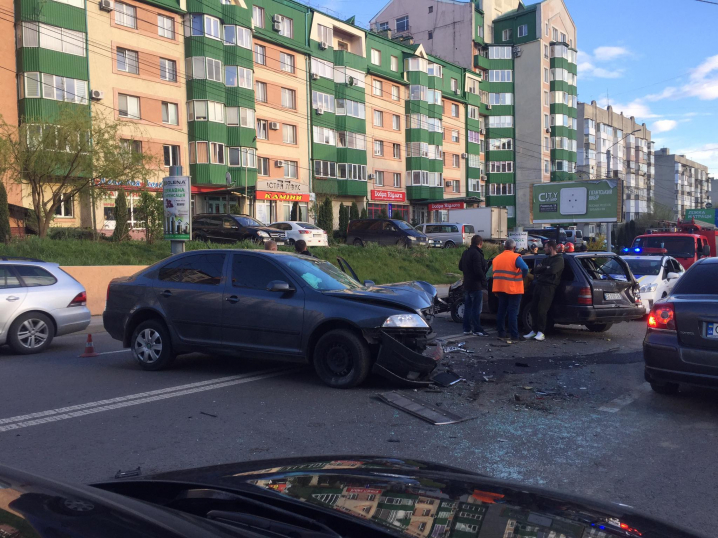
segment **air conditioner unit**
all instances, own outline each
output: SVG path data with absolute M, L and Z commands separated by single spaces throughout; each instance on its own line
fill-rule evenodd
M 281 22 L 274 22 L 273 25 L 273 30 L 278 32 L 281 31 L 282 26 Z
M 486 107 L 487 110 L 491 110 L 492 109 L 492 105 L 491 104 L 487 104 Z
M 278 161 L 275 161 L 275 167 L 279 168 L 283 168 L 284 166 L 284 161 L 280 160 L 276 160 Z
M 312 73 L 312 80 L 316 80 L 315 81 L 320 79 L 320 75 L 317 73 Z
M 114 7 L 113 2 L 112 0 L 100 0 L 99 5 L 100 10 L 109 12 L 113 11 Z
M 485 181 L 487 180 L 487 176 L 485 175 L 481 175 L 480 178 L 481 181 Z
M 273 130 L 278 130 L 280 124 L 277 122 L 270 122 L 269 125 L 270 129 Z
M 548 134 L 550 134 L 551 133 L 551 129 L 550 128 L 546 128 L 545 132 Z
M 461 156 L 463 159 L 467 159 L 468 158 L 468 154 L 466 153 L 462 153 Z
M 321 105 L 319 105 L 316 110 L 316 113 L 319 115 L 323 115 L 325 111 L 324 112 L 324 107 Z
M 275 14 L 272 19 L 273 21 L 273 23 L 281 23 L 282 21 L 282 16 L 278 14 Z
M 104 92 L 101 90 L 92 90 L 90 96 L 92 100 L 102 100 L 104 97 Z
M 480 135 L 484 135 L 485 134 L 485 130 L 484 129 L 480 129 L 479 132 Z
M 368 179 L 370 180 L 374 180 L 376 176 L 374 175 L 376 174 L 368 174 Z
M 321 50 L 326 50 L 328 47 L 328 43 L 324 41 L 320 42 L 319 46 Z

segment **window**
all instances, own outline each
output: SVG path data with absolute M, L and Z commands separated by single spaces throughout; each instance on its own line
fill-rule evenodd
M 177 166 L 181 165 L 180 154 L 180 146 L 176 145 L 163 145 L 163 149 L 164 165 L 166 167 L 173 166 Z
M 117 61 L 117 70 L 139 75 L 139 61 L 137 52 L 121 48 L 117 48 L 116 63 Z
M 460 168 L 460 156 L 455 154 L 454 154 L 452 158 L 452 164 L 454 168 Z
M 451 107 L 452 116 L 458 118 L 459 116 L 459 105 L 457 104 L 452 104 Z
M 282 52 L 280 55 L 280 70 L 286 72 L 291 73 L 295 73 L 295 55 L 287 54 Z
M 458 91 L 458 80 L 455 78 L 451 78 L 450 85 L 451 83 L 451 91 L 455 93 Z
M 489 104 L 494 105 L 513 105 L 513 93 L 489 93 Z
M 468 108 L 468 115 L 469 119 L 474 119 L 472 120 L 480 121 L 480 115 L 479 108 L 475 106 L 470 105 Z
M 401 159 L 401 144 L 398 144 L 394 143 L 393 146 L 393 157 L 396 159 Z
M 550 118 L 548 114 L 545 114 L 544 117 L 544 128 L 547 129 L 550 127 Z
M 225 164 L 224 151 L 224 144 L 214 142 L 210 142 L 211 160 L 210 162 L 213 164 Z
M 22 26 L 18 26 L 18 47 L 37 47 L 66 53 L 79 56 L 85 56 L 85 34 L 82 32 L 74 31 L 46 24 L 35 22 L 23 22 Z
M 225 45 L 237 45 L 237 27 L 234 25 L 225 25 L 223 28 L 224 35 L 223 40 Z
M 137 28 L 136 7 L 120 2 L 114 2 L 115 20 L 115 24 L 135 29 Z
M 376 126 L 383 127 L 383 112 L 381 111 L 375 110 L 374 113 L 374 125 Z
M 59 217 L 63 217 L 70 218 L 74 216 L 74 197 L 65 194 L 61 194 L 61 202 L 55 210 L 55 215 Z
M 498 150 L 509 150 L 509 151 L 513 150 L 513 139 L 509 138 L 498 138 L 494 139 L 489 139 L 489 151 Z
M 493 183 L 489 185 L 490 189 L 490 195 L 514 195 L 514 184 L 501 184 Z
M 544 137 L 544 150 L 548 151 L 549 149 L 550 151 L 550 144 L 549 137 Z
M 547 21 L 545 24 L 545 36 L 549 37 L 549 25 Z
M 293 19 L 289 18 L 285 16 L 280 16 L 280 26 L 279 35 L 289 38 L 293 38 Z
M 441 65 L 433 63 L 428 63 L 427 72 L 429 76 L 443 78 L 443 68 Z
M 452 130 L 451 133 L 451 141 L 455 143 L 456 143 L 460 142 L 460 138 L 459 131 L 457 130 Z
M 391 56 L 390 63 L 390 67 L 392 71 L 397 72 L 398 72 L 399 68 L 399 62 L 398 57 L 394 56 Z
M 283 88 L 281 90 L 281 101 L 282 107 L 292 109 L 296 109 L 296 91 L 291 89 Z
M 518 28 L 518 36 L 519 38 L 528 36 L 528 26 L 529 25 L 525 24 L 524 25 L 520 25 Z
M 382 81 L 378 80 L 373 80 L 373 95 L 378 96 L 382 96 L 383 92 L 383 85 Z
M 384 156 L 384 146 L 383 141 L 374 141 L 374 155 L 377 156 Z
M 162 115 L 162 122 L 166 124 L 174 125 L 178 125 L 178 105 L 174 103 L 163 102 L 161 103 Z
M 507 127 L 513 127 L 513 116 L 490 116 L 489 119 L 489 127 L 496 127 L 500 128 Z
M 204 78 L 218 82 L 222 82 L 222 63 L 218 60 L 210 58 L 206 58 L 206 77 L 195 77 L 193 71 L 193 78 Z
M 288 280 L 287 276 L 279 269 L 270 263 L 269 261 L 258 256 L 254 256 L 241 254 L 234 254 L 232 264 L 232 283 L 234 287 L 247 288 L 261 291 L 266 293 L 266 289 L 269 283 L 277 280 L 284 281 Z
M 502 40 L 504 41 L 508 41 L 512 39 L 512 29 L 504 29 L 502 33 Z
M 158 34 L 159 36 L 174 40 L 175 37 L 174 20 L 173 18 L 158 14 Z
M 298 178 L 298 163 L 295 161 L 284 161 L 284 178 Z
M 254 109 L 234 107 L 226 107 L 226 113 L 227 125 L 239 125 L 242 127 L 251 128 L 255 128 L 255 113 Z
M 477 155 L 470 154 L 468 158 L 470 168 L 481 168 L 481 164 L 480 157 L 481 156 Z
M 557 29 L 554 27 L 552 27 L 552 37 L 555 42 L 559 41 L 559 34 L 558 29 Z
M 335 113 L 335 99 L 333 95 L 315 91 L 312 91 L 312 108 L 317 110 L 320 106 L 326 112 Z
M 371 62 L 372 64 L 380 66 L 381 64 L 381 53 L 379 50 L 375 49 L 371 49 Z
M 336 142 L 337 147 L 361 150 L 362 151 L 366 151 L 366 135 L 358 133 L 344 132 L 338 132 L 336 138 L 337 144 Z
M 548 83 L 549 81 L 549 70 L 548 68 L 544 68 L 544 83 Z
M 283 127 L 283 142 L 289 144 L 297 144 L 297 130 L 296 126 L 292 125 L 288 125 L 284 124 Z
M 402 16 L 404 17 L 397 18 L 395 22 L 395 26 L 396 30 L 397 33 L 402 32 L 407 32 L 409 29 L 409 17 L 407 16 Z
M 493 69 L 489 71 L 489 82 L 513 82 L 513 72 L 509 69 Z
M 257 138 L 259 139 L 268 140 L 268 124 L 266 120 L 262 120 L 258 119 L 256 123 L 257 125 L 256 129 L 257 133 Z
M 566 43 L 567 41 L 567 37 L 565 33 L 561 33 L 560 40 L 562 43 Z
M 315 126 L 313 126 L 313 139 L 314 143 L 336 146 L 337 144 L 336 135 L 336 131 L 332 129 Z
M 375 186 L 384 186 L 384 172 L 382 171 L 377 171 L 375 175 Z
M 119 116 L 131 119 L 140 119 L 140 98 L 122 94 L 118 94 L 118 102 Z
M 489 59 L 513 59 L 512 51 L 512 47 L 508 46 L 491 46 L 489 49 Z
M 474 78 L 470 78 L 466 80 L 466 91 L 475 95 L 479 95 L 479 81 Z M 511 72 L 510 70 L 509 73 Z
M 549 59 L 549 46 L 550 45 L 546 44 L 544 46 L 544 57 L 545 59 Z
M 326 46 L 333 46 L 333 28 L 328 27 L 320 24 L 317 25 L 318 31 L 318 37 L 320 42 L 328 45 Z
M 255 44 L 254 51 L 254 63 L 261 65 L 266 65 L 266 47 L 262 45 Z
M 161 281 L 181 283 L 186 283 L 196 285 L 206 285 L 219 286 L 222 280 L 222 276 L 226 254 L 202 254 L 183 257 L 164 266 L 160 269 L 158 277 Z
M 401 128 L 401 120 L 399 115 L 393 115 L 392 120 L 392 126 L 394 130 L 400 130 Z
M 267 87 L 266 83 L 262 82 L 256 82 L 255 89 L 255 98 L 257 102 L 266 103 L 268 99 L 267 96 Z
M 9 266 L 5 266 L 0 269 L 0 289 L 5 289 L 16 288 L 21 287 L 19 279 L 13 274 Z
M 313 57 L 311 61 L 311 73 L 316 74 L 323 78 L 334 79 L 334 67 L 333 63 Z
M 167 59 L 160 58 L 160 78 L 167 81 L 176 82 L 177 80 L 177 66 L 175 61 Z
M 263 8 L 258 6 L 254 5 L 252 15 L 252 22 L 254 27 L 261 28 L 265 28 L 265 13 Z
M 428 31 L 428 38 L 429 40 L 433 40 L 433 31 Z
M 236 30 L 236 45 L 243 48 L 252 50 L 251 49 L 252 40 L 251 35 L 251 31 L 248 29 L 237 25 Z M 232 32 L 230 29 L 230 36 Z
M 233 167 L 256 168 L 257 166 L 256 150 L 252 148 L 247 148 L 233 147 L 228 149 L 229 166 Z
M 400 173 L 394 173 L 393 176 L 393 186 L 396 188 L 401 188 L 401 180 L 402 174 Z
M 253 73 L 250 69 L 233 66 L 225 66 L 225 85 L 229 87 L 240 87 L 248 89 L 252 89 L 252 81 Z
M 335 162 L 315 160 L 314 163 L 314 173 L 316 177 L 330 177 L 334 178 L 338 176 L 336 170 L 337 167 Z
M 204 15 L 204 36 L 217 39 L 221 39 L 220 32 L 220 22 L 218 18 L 209 16 L 210 15 Z
M 87 81 L 77 80 L 48 74 L 32 73 L 24 73 L 24 98 L 37 98 L 42 97 L 46 99 L 84 104 L 87 104 Z M 42 79 L 42 85 L 39 84 Z
M 269 176 L 269 159 L 265 157 L 259 157 L 257 160 L 257 165 L 258 175 L 263 176 Z
M 550 163 L 548 160 L 544 160 L 544 172 L 545 174 L 549 174 L 550 172 Z

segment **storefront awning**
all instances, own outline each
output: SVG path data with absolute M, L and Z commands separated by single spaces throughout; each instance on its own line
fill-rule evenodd
M 192 194 L 230 195 L 245 195 L 245 188 L 236 186 L 230 187 L 221 187 L 197 185 L 193 185 L 191 189 Z M 246 192 L 249 194 L 254 194 L 255 187 L 249 187 Z

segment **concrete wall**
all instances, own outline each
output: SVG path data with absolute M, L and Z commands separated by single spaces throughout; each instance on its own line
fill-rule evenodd
M 108 285 L 112 279 L 132 275 L 148 266 L 64 266 L 61 268 L 83 285 L 87 293 L 87 306 L 90 310 L 93 316 L 101 315 L 104 311 Z

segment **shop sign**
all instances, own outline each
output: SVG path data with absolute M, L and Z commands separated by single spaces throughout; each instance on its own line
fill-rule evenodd
M 163 185 L 164 219 L 164 235 L 165 239 L 182 241 L 191 239 L 191 178 L 188 176 L 172 176 L 164 178 Z
M 256 199 L 259 201 L 273 201 L 296 202 L 310 202 L 310 194 L 279 192 L 256 191 Z
M 508 238 L 514 240 L 518 249 L 528 249 L 528 232 L 508 232 Z
M 405 192 L 401 191 L 377 190 L 371 190 L 371 199 L 381 201 L 404 202 L 406 198 Z
M 306 193 L 308 190 L 308 185 L 299 181 L 290 179 L 283 179 L 279 179 L 259 180 L 256 185 L 256 189 L 262 191 L 289 193 Z
M 428 210 L 431 211 L 445 210 L 460 209 L 465 209 L 465 202 L 442 202 L 440 203 L 432 203 L 428 204 Z
M 143 182 L 138 180 L 133 180 L 124 182 L 111 179 L 103 178 L 96 182 L 97 186 L 102 188 L 113 187 L 123 187 L 127 189 L 145 189 L 153 191 L 159 191 L 163 189 L 163 181 L 147 181 Z

